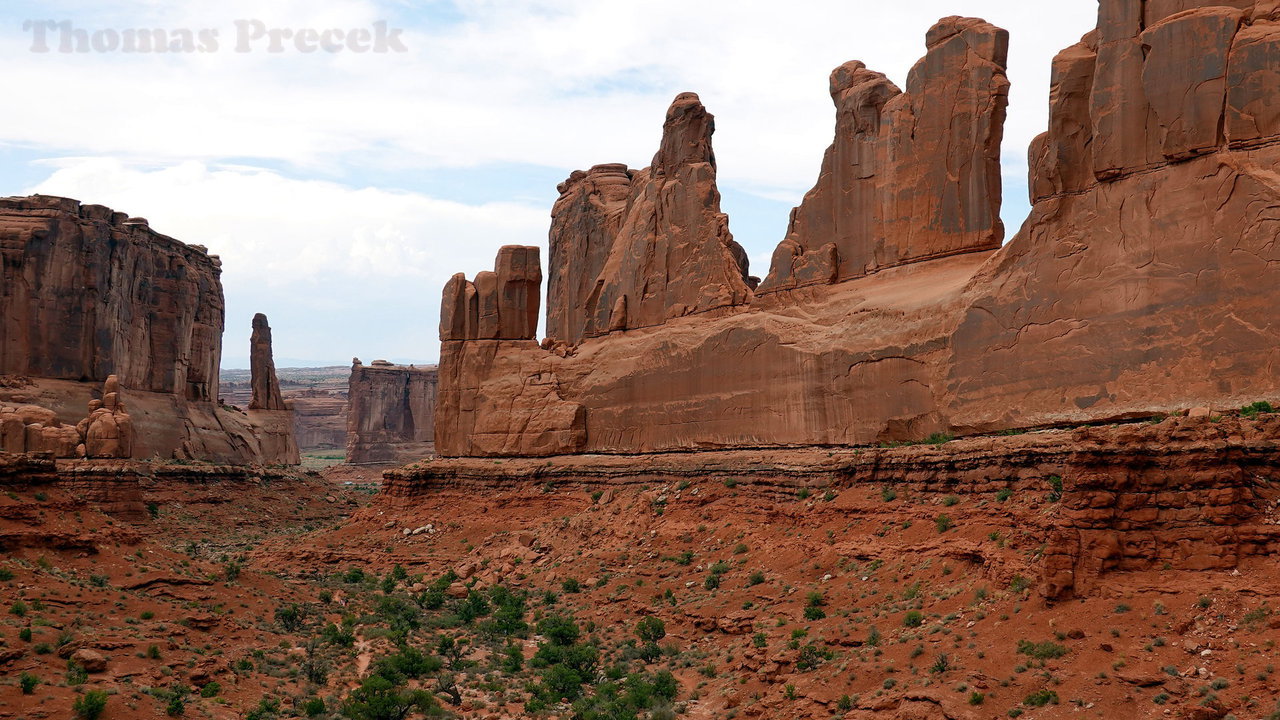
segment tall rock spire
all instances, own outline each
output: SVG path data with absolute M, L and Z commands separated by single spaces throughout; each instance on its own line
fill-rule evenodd
M 271 329 L 265 314 L 259 313 L 253 317 L 250 354 L 252 395 L 249 406 L 250 410 L 287 410 L 280 391 L 273 358 Z

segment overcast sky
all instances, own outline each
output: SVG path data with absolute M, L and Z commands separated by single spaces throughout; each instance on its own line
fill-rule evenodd
M 9 0 L 0 11 L 0 47 L 11 89 L 0 131 L 0 195 L 55 193 L 149 218 L 154 229 L 222 256 L 227 307 L 224 367 L 246 366 L 251 315 L 265 311 L 273 325 L 277 365 L 344 364 L 353 356 L 423 362 L 436 360 L 440 289 L 451 273 L 487 269 L 501 244 L 544 244 L 556 185 L 573 170 L 608 161 L 644 167 L 657 148 L 665 108 L 679 91 L 696 91 L 717 119 L 719 183 L 732 232 L 750 253 L 753 274 L 763 275 L 792 208 L 813 184 L 835 120 L 826 82 L 831 68 L 855 58 L 904 85 L 907 72 L 924 51 L 923 34 L 942 15 L 977 15 L 1011 31 L 1011 102 L 1004 147 L 1005 219 L 1011 235 L 1026 217 L 1026 144 L 1045 127 L 1050 59 L 1094 26 L 1097 0 L 774 1 L 448 0 L 232 0 L 173 2 L 162 0 Z M 36 28 L 23 22 L 50 20 L 93 31 L 152 28 L 218 31 L 201 53 L 95 52 L 60 52 L 61 29 L 46 29 L 47 52 L 36 52 Z M 274 54 L 260 29 L 375 29 L 380 20 L 388 27 L 387 52 L 301 52 L 291 39 Z

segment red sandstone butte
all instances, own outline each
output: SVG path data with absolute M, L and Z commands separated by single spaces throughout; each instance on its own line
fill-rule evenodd
M 576 171 L 560 186 L 561 196 L 555 205 L 549 242 L 552 261 L 548 284 L 548 334 L 551 339 L 576 345 L 584 336 L 597 336 L 615 330 L 655 326 L 671 318 L 749 302 L 754 281 L 748 277 L 745 251 L 732 239 L 726 215 L 720 211 L 712 139 L 714 119 L 694 93 L 681 93 L 667 111 L 660 147 L 649 168 L 633 172 L 622 165 L 599 165 L 586 172 Z
M 636 203 L 655 187 L 654 171 L 626 173 L 631 193 L 625 218 L 602 266 L 599 247 L 620 212 L 622 176 L 616 165 L 570 176 L 553 217 L 548 327 L 557 329 L 543 349 L 531 341 L 464 340 L 451 329 L 466 324 L 452 309 L 466 303 L 466 287 L 455 283 L 446 293 L 437 435 L 440 455 L 480 456 L 609 453 L 919 440 L 933 433 L 962 434 L 1116 419 L 1280 399 L 1280 381 L 1268 370 L 1280 362 L 1280 326 L 1275 321 L 1280 265 L 1274 230 L 1280 218 L 1280 127 L 1276 3 L 1102 0 L 1098 29 L 1054 59 L 1048 132 L 1030 147 L 1031 214 L 1016 237 L 1000 248 L 995 160 L 1005 98 L 1003 32 L 979 20 L 947 18 L 931 31 L 905 94 L 854 62 L 836 70 L 837 136 L 822 175 L 798 212 L 781 254 L 831 249 L 780 272 L 761 294 L 735 293 L 725 245 L 707 240 L 673 278 L 699 297 L 732 300 L 668 304 L 670 283 L 655 282 L 646 249 L 663 246 L 658 226 L 634 235 Z M 878 139 L 908 112 L 928 130 L 904 147 L 899 133 L 890 158 L 856 153 L 849 136 Z M 662 184 L 662 206 L 706 220 L 711 184 Z M 879 237 L 861 246 L 843 229 L 865 227 L 867 206 L 878 208 Z M 871 158 L 875 181 L 868 195 L 840 196 L 836 189 L 859 184 Z M 666 126 L 699 128 L 699 106 L 687 99 L 678 102 L 692 118 Z M 709 160 L 709 145 L 682 141 L 683 157 Z M 640 320 L 633 291 L 652 288 Z M 953 173 L 944 176 L 937 154 L 945 148 Z M 656 167 L 669 174 L 665 139 Z M 819 268 L 828 259 L 839 263 L 836 273 Z
M 979 19 L 947 17 L 929 32 L 926 55 L 910 72 L 905 94 L 882 74 L 852 60 L 831 73 L 830 90 L 837 112 L 835 140 L 826 153 L 817 183 L 793 212 L 787 236 L 775 251 L 770 271 L 759 292 L 819 283 L 827 284 L 864 276 L 883 268 L 953 254 L 999 248 L 1004 231 L 999 215 L 1001 199 L 1000 148 L 1009 84 L 1005 74 L 1009 34 Z
M 67 198 L 39 196 L 0 198 L 0 372 L 0 425 L 7 447 L 17 447 L 15 416 L 32 415 L 23 408 L 40 410 L 40 418 L 27 417 L 23 451 L 48 450 L 63 458 L 90 455 L 198 459 L 234 463 L 277 462 L 279 456 L 270 450 L 264 455 L 263 439 L 248 416 L 216 405 L 224 320 L 220 260 L 200 246 L 188 245 L 151 230 L 146 220 Z M 87 407 L 93 420 L 78 440 L 77 424 L 85 419 Z M 132 438 L 120 432 L 131 424 Z
M 398 366 L 383 360 L 376 360 L 369 366 L 364 366 L 357 357 L 353 362 L 349 380 L 347 422 L 347 462 L 352 464 L 375 463 L 406 463 L 425 458 L 434 452 L 434 421 L 438 380 L 437 369 L 433 367 Z

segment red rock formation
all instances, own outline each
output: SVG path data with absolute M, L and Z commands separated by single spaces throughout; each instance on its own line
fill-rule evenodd
M 1004 236 L 1000 217 L 1000 146 L 1009 84 L 1005 75 L 1008 33 L 978 19 L 951 17 L 939 22 L 927 35 L 927 55 L 911 70 L 905 94 L 884 76 L 855 61 L 838 67 L 831 75 L 830 90 L 837 109 L 836 138 L 825 155 L 818 182 L 792 214 L 788 235 L 774 253 L 769 275 L 761 285 L 760 292 L 854 279 L 886 267 L 960 253 L 998 248 Z
M 88 406 L 89 415 L 76 427 L 83 441 L 76 453 L 78 457 L 101 458 L 132 458 L 133 434 L 133 424 L 124 402 L 120 400 L 118 379 L 113 375 L 104 383 L 102 400 L 91 400 Z
M 694 93 L 679 94 L 667 112 L 661 144 L 649 168 L 633 172 L 622 165 L 599 165 L 586 172 L 576 171 L 560 186 L 561 196 L 554 207 L 550 238 L 551 268 L 548 284 L 548 336 L 553 340 L 576 345 L 583 337 L 604 335 L 612 331 L 660 325 L 668 319 L 748 302 L 755 281 L 748 277 L 746 255 L 729 233 L 727 216 L 720 212 L 715 160 L 711 142 L 715 121 Z
M 405 463 L 424 458 L 434 453 L 435 415 L 438 375 L 435 367 L 397 366 L 382 360 L 375 361 L 371 366 L 363 366 L 357 358 L 353 363 L 349 383 L 347 421 L 347 463 Z
M 442 340 L 511 340 L 532 339 L 536 335 L 540 298 L 541 271 L 538 248 L 530 246 L 505 246 L 500 249 L 492 272 L 479 272 L 474 283 L 466 280 L 465 275 L 457 274 L 445 285 L 439 334 Z
M 846 282 L 758 295 L 736 311 L 667 319 L 660 325 L 593 339 L 589 323 L 580 345 L 552 337 L 545 351 L 527 343 L 444 343 L 437 437 L 440 455 L 543 455 L 559 452 L 628 453 L 732 447 L 917 441 L 935 433 L 972 433 L 1149 416 L 1197 407 L 1230 408 L 1261 399 L 1280 401 L 1280 383 L 1267 369 L 1280 363 L 1280 326 L 1274 319 L 1280 264 L 1274 229 L 1280 218 L 1280 186 L 1272 169 L 1280 159 L 1274 56 L 1279 4 L 1103 1 L 1099 29 L 1055 59 L 1049 129 L 1030 148 L 1032 212 L 1021 232 L 1004 247 L 888 267 Z M 880 132 L 913 103 L 899 99 L 922 87 L 916 119 L 934 130 L 917 132 L 915 162 L 893 170 L 893 178 L 935 178 L 929 148 L 945 148 L 948 124 L 929 116 L 934 107 L 957 108 L 969 152 L 966 176 L 976 182 L 1000 116 L 1002 33 L 979 21 L 948 19 L 935 28 L 906 94 L 879 102 L 891 89 L 855 63 L 836 73 L 850 126 L 880 107 Z M 935 205 L 912 201 L 909 181 L 887 198 L 884 247 L 915 248 L 938 227 Z M 990 184 L 944 205 L 976 219 L 997 208 Z M 826 174 L 801 210 L 824 217 Z M 844 228 L 857 223 L 856 201 L 830 210 Z M 998 237 L 994 218 L 955 238 Z M 831 244 L 827 257 L 845 261 L 834 236 L 820 236 L 806 252 Z M 582 289 L 562 267 L 547 273 L 562 287 Z M 591 218 L 572 191 L 558 205 Z M 829 156 L 831 168 L 847 167 L 839 140 Z M 816 255 L 806 271 L 827 278 Z M 958 64 L 983 73 L 953 72 L 937 71 Z M 986 97 L 988 104 L 937 99 Z M 898 260 L 929 254 L 910 250 Z M 581 247 L 562 236 L 560 247 Z
M 252 394 L 248 406 L 249 410 L 287 410 L 282 396 L 273 359 L 271 329 L 265 314 L 259 313 L 253 317 L 250 345 L 251 384 Z
M 0 198 L 0 374 L 25 377 L 26 384 L 0 383 L 0 406 L 39 406 L 52 415 L 37 422 L 24 422 L 26 450 L 45 449 L 63 457 L 76 457 L 81 440 L 75 427 L 90 400 L 101 400 L 104 406 L 91 426 L 93 440 L 84 451 L 114 455 L 126 446 L 135 458 L 168 457 L 242 463 L 261 462 L 261 440 L 246 417 L 220 408 L 214 402 L 218 381 L 224 311 L 219 259 L 199 246 L 190 246 L 150 230 L 146 220 L 63 197 Z M 129 404 L 129 414 L 119 412 L 98 396 L 98 386 L 113 375 L 117 379 L 116 402 Z M 121 417 L 129 417 L 133 427 L 132 443 L 118 436 Z M 5 442 L 15 445 L 13 418 L 5 418 Z
M 549 238 L 549 266 L 552 270 L 548 277 L 547 336 L 574 346 L 584 339 L 588 320 L 586 309 L 626 216 L 631 192 L 632 172 L 622 163 L 593 166 L 588 172 L 576 171 L 557 188 L 561 194 L 552 211 L 552 226 Z
M 220 282 L 220 261 L 197 246 L 189 246 L 151 230 L 146 221 L 96 205 L 84 205 L 65 197 L 0 198 L 0 252 L 4 259 L 0 299 L 0 373 L 101 382 L 114 373 L 125 388 L 176 395 L 188 400 L 210 401 L 217 384 L 224 306 Z

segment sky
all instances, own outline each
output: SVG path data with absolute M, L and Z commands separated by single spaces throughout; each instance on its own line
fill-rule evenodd
M 695 91 L 715 116 L 718 181 L 732 233 L 750 254 L 753 275 L 764 275 L 792 208 L 813 184 L 835 120 L 827 85 L 830 69 L 856 58 L 905 87 L 906 74 L 924 52 L 925 31 L 946 15 L 980 16 L 1011 31 L 1009 112 L 1003 148 L 1004 220 L 1011 236 L 1026 217 L 1026 147 L 1046 127 L 1050 60 L 1096 24 L 1097 0 L 914 0 L 906 4 L 852 0 L 648 0 L 640 4 L 603 0 L 8 0 L 0 10 L 0 50 L 10 82 L 10 100 L 0 127 L 0 195 L 64 195 L 150 219 L 152 228 L 221 256 L 227 309 L 223 367 L 247 367 L 251 316 L 264 311 L 272 322 L 276 363 L 279 367 L 345 364 L 353 357 L 422 363 L 436 360 L 440 291 L 451 274 L 490 269 L 498 246 L 530 243 L 544 248 L 557 186 L 571 171 L 610 161 L 644 168 L 657 150 L 665 109 L 679 92 Z M 137 29 L 161 29 L 180 52 L 122 51 Z M 329 50 L 317 46 L 321 30 L 343 30 L 328 36 Z

